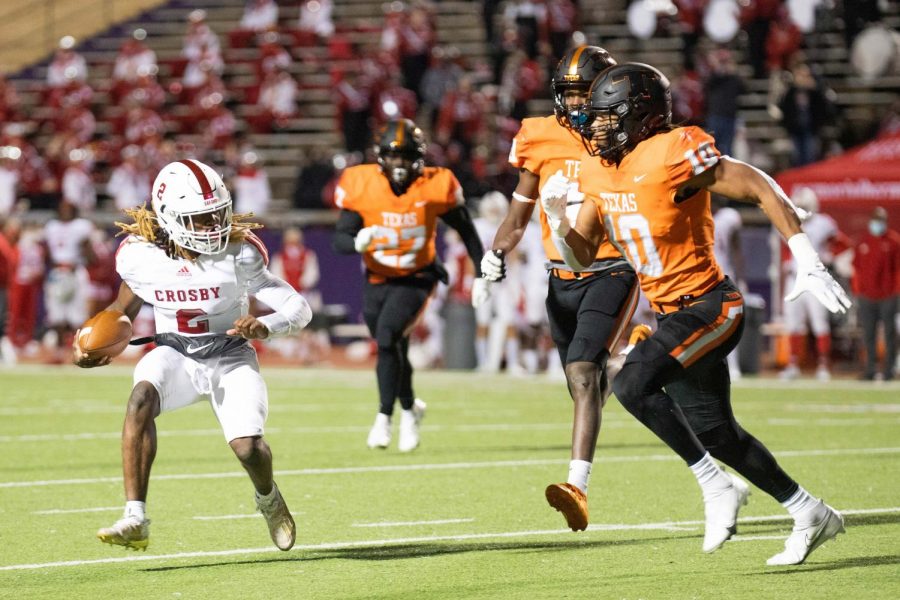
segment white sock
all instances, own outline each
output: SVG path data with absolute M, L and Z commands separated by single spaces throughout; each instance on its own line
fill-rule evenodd
M 522 360 L 528 373 L 533 374 L 537 372 L 538 368 L 538 355 L 536 350 L 530 349 L 522 350 Z
M 588 482 L 592 467 L 592 463 L 587 461 L 579 460 L 571 460 L 570 462 L 567 483 L 577 487 L 586 494 L 588 486 Z
M 146 503 L 143 501 L 126 501 L 125 512 L 124 517 L 134 517 L 142 521 L 145 520 Z
M 269 493 L 265 495 L 261 495 L 257 490 L 256 497 L 259 502 L 264 503 L 271 503 L 274 499 L 277 492 L 277 488 L 273 481 L 272 488 Z
M 484 336 L 477 337 L 475 342 L 476 358 L 479 367 L 485 364 L 486 357 L 487 351 L 487 338 Z
M 782 504 L 797 523 L 806 523 L 815 521 L 821 505 L 818 499 L 809 494 L 801 485 L 796 492 L 787 500 Z
M 512 370 L 516 370 L 519 366 L 519 341 L 516 337 L 507 338 L 505 345 L 505 354 L 507 362 L 507 371 Z
M 714 496 L 727 489 L 733 485 L 731 478 L 723 471 L 707 452 L 700 461 L 690 466 L 701 488 L 704 499 Z

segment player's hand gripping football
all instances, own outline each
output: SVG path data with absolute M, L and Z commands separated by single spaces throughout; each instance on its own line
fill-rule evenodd
M 256 339 L 267 339 L 270 333 L 268 327 L 252 315 L 245 315 L 234 321 L 233 328 L 226 331 L 226 335 L 239 336 L 249 340 Z
M 793 301 L 805 292 L 811 293 L 832 313 L 845 313 L 851 305 L 851 301 L 843 288 L 832 276 L 827 270 L 812 247 L 806 234 L 801 233 L 793 236 L 787 241 L 797 265 L 797 275 L 792 291 L 785 297 L 785 301 Z
M 367 251 L 375 237 L 378 229 L 378 227 L 373 225 L 362 229 L 358 232 L 354 239 L 354 245 L 356 252 L 361 254 Z
M 501 281 L 505 278 L 506 272 L 505 256 L 503 250 L 494 250 L 485 253 L 480 265 L 483 278 L 491 282 Z
M 548 219 L 548 225 L 559 237 L 564 237 L 569 228 L 569 223 L 565 213 L 568 199 L 569 181 L 562 173 L 562 169 L 558 171 L 549 178 L 541 189 L 540 196 L 542 207 Z
M 101 356 L 92 356 L 82 351 L 79 345 L 78 340 L 80 339 L 81 329 L 78 329 L 75 333 L 73 341 L 73 355 L 72 360 L 73 364 L 81 368 L 90 368 L 108 365 L 112 361 L 111 357 L 107 355 Z

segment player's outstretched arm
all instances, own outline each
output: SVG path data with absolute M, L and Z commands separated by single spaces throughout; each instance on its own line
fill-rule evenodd
M 722 156 L 717 165 L 687 183 L 692 188 L 696 182 L 713 192 L 736 200 L 754 203 L 761 207 L 775 227 L 787 242 L 798 266 L 797 277 L 791 292 L 784 298 L 790 302 L 805 292 L 811 293 L 832 313 L 844 313 L 852 305 L 849 297 L 839 283 L 835 281 L 822 263 L 806 234 L 802 232 L 797 209 L 777 183 L 762 171 L 746 163 Z
M 140 297 L 136 295 L 126 283 L 122 281 L 116 299 L 104 310 L 115 310 L 123 312 L 133 322 L 144 302 Z M 79 329 L 75 334 L 73 342 L 73 364 L 82 368 L 90 368 L 104 366 L 110 363 L 111 357 L 107 356 L 97 357 L 92 357 L 82 352 L 78 345 L 81 330 Z
M 249 293 L 276 312 L 256 318 L 251 315 L 244 315 L 236 320 L 232 329 L 225 332 L 229 335 L 235 335 L 250 339 L 261 339 L 292 334 L 297 332 L 308 324 L 312 318 L 312 311 L 306 299 L 292 288 L 288 283 L 274 275 L 267 268 L 264 257 L 253 244 L 244 244 L 237 261 L 241 276 L 246 278 Z

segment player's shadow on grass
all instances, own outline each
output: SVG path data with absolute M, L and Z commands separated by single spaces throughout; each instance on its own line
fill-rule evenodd
M 162 572 L 178 570 L 224 567 L 232 567 L 236 565 L 254 565 L 279 562 L 305 562 L 337 559 L 342 560 L 381 561 L 431 557 L 476 552 L 539 552 L 551 550 L 557 552 L 570 550 L 579 551 L 590 548 L 602 548 L 651 543 L 663 541 L 672 541 L 672 536 L 623 540 L 574 540 L 558 542 L 549 541 L 478 543 L 453 543 L 389 544 L 381 546 L 353 547 L 334 549 L 325 549 L 295 550 L 290 554 L 256 560 L 214 562 L 189 565 L 178 565 L 146 568 L 141 570 L 148 572 Z
M 523 452 L 531 454 L 535 452 L 560 453 L 568 453 L 571 449 L 571 445 L 547 445 L 521 444 L 509 444 L 504 446 L 486 446 L 470 445 L 461 450 L 457 447 L 451 448 L 429 448 L 428 452 L 433 455 L 440 454 L 445 450 L 447 454 L 459 455 L 461 451 L 465 453 L 483 455 L 486 451 L 497 452 Z M 624 450 L 647 449 L 657 450 L 666 449 L 665 445 L 660 442 L 653 441 L 644 443 L 625 443 L 613 444 L 603 443 L 598 446 L 598 453 L 610 450 L 620 449 Z
M 791 567 L 779 567 L 775 570 L 747 573 L 751 575 L 764 576 L 793 575 L 819 571 L 833 571 L 850 568 L 871 567 L 896 564 L 900 564 L 900 555 L 889 555 L 854 557 L 819 563 L 815 562 L 817 554 L 812 554 L 811 562 Z

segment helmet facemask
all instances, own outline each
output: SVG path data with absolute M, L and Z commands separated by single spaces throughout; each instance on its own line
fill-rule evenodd
M 417 153 L 401 150 L 388 150 L 379 152 L 378 159 L 378 163 L 381 167 L 382 171 L 392 184 L 404 188 L 416 178 L 420 175 L 424 166 L 424 158 Z
M 171 241 L 182 248 L 201 254 L 211 255 L 221 253 L 227 245 L 232 225 L 232 208 L 229 201 L 228 205 L 210 210 L 191 213 L 182 213 L 166 212 L 166 207 L 162 206 L 162 212 L 157 214 L 158 221 L 168 234 Z

